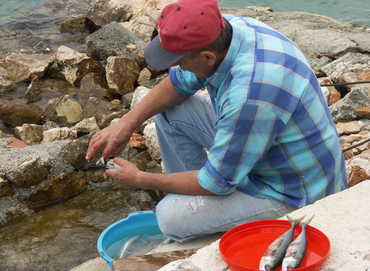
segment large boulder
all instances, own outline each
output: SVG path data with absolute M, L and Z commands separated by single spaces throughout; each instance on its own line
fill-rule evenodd
M 122 23 L 113 22 L 103 27 L 99 30 L 88 36 L 86 40 L 89 55 L 102 61 L 106 61 L 109 56 L 125 56 L 134 59 L 140 66 L 144 66 L 143 48 L 145 46 L 143 41 L 137 37 L 123 26 Z
M 15 104 L 9 103 L 5 101 L 0 101 L 0 120 L 6 124 L 14 127 L 16 126 L 20 126 L 25 123 L 33 124 L 37 124 L 41 122 L 43 113 L 43 110 L 39 107 L 35 105 L 21 104 Z

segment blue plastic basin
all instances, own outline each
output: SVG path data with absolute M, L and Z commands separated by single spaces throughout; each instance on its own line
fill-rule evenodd
M 97 249 L 100 255 L 108 264 L 111 269 L 113 269 L 113 260 L 115 256 L 111 254 L 115 254 L 117 253 L 108 249 L 111 245 L 120 240 L 126 239 L 138 235 L 157 235 L 161 234 L 155 215 L 153 211 L 141 211 L 139 212 L 131 213 L 127 217 L 116 222 L 112 224 L 103 231 L 99 237 L 97 241 Z

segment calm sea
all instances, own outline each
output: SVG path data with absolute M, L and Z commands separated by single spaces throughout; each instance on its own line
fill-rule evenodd
M 249 5 L 262 6 L 267 6 L 272 7 L 274 11 L 303 11 L 315 13 L 331 17 L 343 21 L 357 24 L 368 25 L 370 26 L 370 0 L 292 0 L 219 0 L 219 2 L 222 7 L 236 8 Z M 0 18 L 9 17 L 13 17 L 18 14 L 26 14 L 29 9 L 39 5 L 48 0 L 0 0 Z

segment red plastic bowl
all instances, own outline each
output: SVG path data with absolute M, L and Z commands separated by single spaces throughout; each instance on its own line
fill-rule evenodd
M 261 258 L 268 247 L 274 240 L 289 229 L 291 224 L 285 220 L 263 220 L 248 223 L 241 225 L 230 230 L 223 235 L 220 241 L 219 246 L 220 251 L 223 258 L 232 271 L 259 271 L 259 263 Z M 307 247 L 305 255 L 299 267 L 293 270 L 300 271 L 317 271 L 329 255 L 330 247 L 330 242 L 326 235 L 312 226 L 307 226 Z M 294 238 L 301 232 L 301 227 L 297 226 L 295 230 Z M 274 270 L 275 271 L 281 271 L 281 265 Z

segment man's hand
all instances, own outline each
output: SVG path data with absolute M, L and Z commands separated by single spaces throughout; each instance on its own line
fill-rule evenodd
M 116 158 L 112 161 L 121 167 L 119 168 L 118 168 L 106 170 L 106 174 L 111 177 L 116 181 L 126 186 L 136 188 L 143 188 L 140 181 L 139 177 L 139 173 L 141 172 L 137 167 L 136 165 L 126 160 L 120 158 Z
M 104 129 L 96 133 L 90 140 L 86 156 L 86 160 L 91 160 L 99 150 L 103 150 L 102 155 L 105 161 L 111 156 L 120 153 L 128 142 L 133 131 L 122 119 L 119 122 L 112 124 Z

